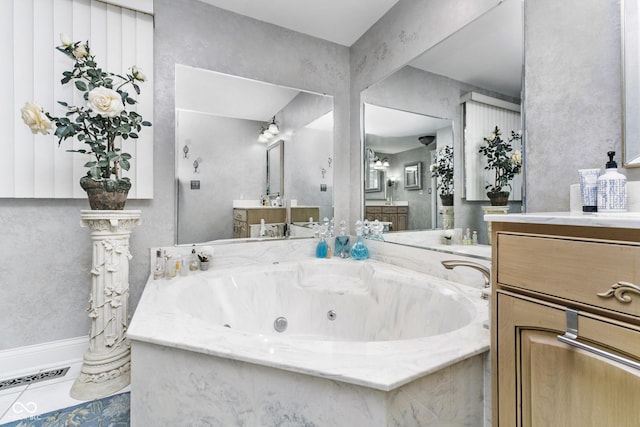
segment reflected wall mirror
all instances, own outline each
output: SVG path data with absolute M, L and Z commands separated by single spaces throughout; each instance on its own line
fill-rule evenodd
M 266 151 L 266 165 L 267 169 L 266 182 L 266 195 L 278 194 L 282 197 L 286 196 L 284 189 L 284 140 L 278 140 L 278 141 L 269 146 Z
M 363 159 L 366 178 L 368 171 L 367 152 L 375 138 L 371 138 L 369 116 L 373 106 L 405 113 L 437 118 L 448 122 L 454 151 L 454 200 L 455 226 L 478 230 L 480 243 L 488 243 L 481 206 L 487 202 L 466 200 L 463 176 L 464 163 L 462 142 L 464 133 L 461 99 L 465 94 L 473 92 L 520 105 L 523 63 L 523 0 L 505 0 L 472 22 L 463 27 L 384 79 L 370 86 L 360 94 L 364 112 Z M 423 189 L 412 192 L 417 194 L 422 191 L 425 199 L 432 200 L 428 209 L 413 210 L 409 202 L 409 213 L 408 230 L 423 230 L 443 227 L 439 202 L 435 196 L 435 185 L 428 171 L 434 157 L 423 162 Z M 363 212 L 377 199 L 386 199 L 384 191 L 375 198 L 375 193 L 365 192 Z M 392 183 L 391 192 L 399 187 Z
M 623 63 L 622 69 L 623 95 L 623 167 L 640 167 L 640 19 L 639 15 L 640 5 L 638 0 L 621 0 Z
M 333 97 L 178 64 L 176 68 L 176 222 L 176 244 L 186 244 L 233 238 L 233 203 L 259 207 L 261 196 L 279 192 L 290 202 L 298 205 L 319 207 L 321 215 L 333 217 L 333 170 L 330 166 L 333 155 Z M 279 133 L 266 143 L 258 140 L 261 130 L 274 120 L 278 124 Z M 194 161 L 198 162 L 197 175 L 194 171 Z

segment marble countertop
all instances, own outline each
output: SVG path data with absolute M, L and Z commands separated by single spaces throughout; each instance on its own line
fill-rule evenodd
M 497 222 L 525 223 L 534 224 L 565 225 L 578 226 L 602 227 L 621 228 L 640 228 L 640 212 L 604 213 L 561 212 L 541 212 L 539 213 L 532 213 L 510 214 L 503 215 L 499 214 L 489 214 L 484 216 L 484 221 Z

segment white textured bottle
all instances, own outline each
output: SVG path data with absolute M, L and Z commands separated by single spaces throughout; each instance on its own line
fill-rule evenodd
M 617 171 L 617 163 L 612 159 L 615 155 L 615 151 L 610 151 L 606 154 L 609 156 L 609 160 L 606 164 L 606 169 L 604 174 L 599 176 L 597 180 L 597 206 L 598 212 L 627 212 L 626 177 Z

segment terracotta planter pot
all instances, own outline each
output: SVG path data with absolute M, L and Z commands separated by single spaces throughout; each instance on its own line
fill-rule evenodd
M 506 191 L 502 191 L 498 192 L 488 192 L 487 195 L 490 201 L 492 206 L 506 206 L 508 201 L 508 198 L 510 193 Z
M 117 180 L 112 179 L 104 180 L 95 180 L 87 176 L 80 178 L 80 185 L 87 193 L 91 210 L 123 210 L 128 196 L 128 192 L 131 187 L 130 181 L 121 179 Z

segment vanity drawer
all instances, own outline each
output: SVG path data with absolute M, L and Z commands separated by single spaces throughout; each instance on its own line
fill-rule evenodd
M 396 207 L 383 207 L 382 209 L 382 213 L 391 214 L 397 214 L 398 210 L 398 208 Z
M 537 293 L 572 301 L 581 301 L 581 305 L 592 306 L 640 317 L 640 245 L 628 242 L 564 238 L 522 234 L 498 233 L 497 238 L 498 249 L 496 259 L 497 280 L 500 285 L 529 290 Z M 619 285 L 631 284 L 631 291 L 623 295 L 614 292 Z M 631 301 L 624 301 L 625 297 Z
M 397 207 L 397 213 L 400 214 L 407 214 L 408 212 L 408 207 L 406 206 L 401 206 Z
M 377 214 L 382 213 L 382 207 L 376 206 L 367 206 L 366 209 L 366 213 L 369 214 Z

